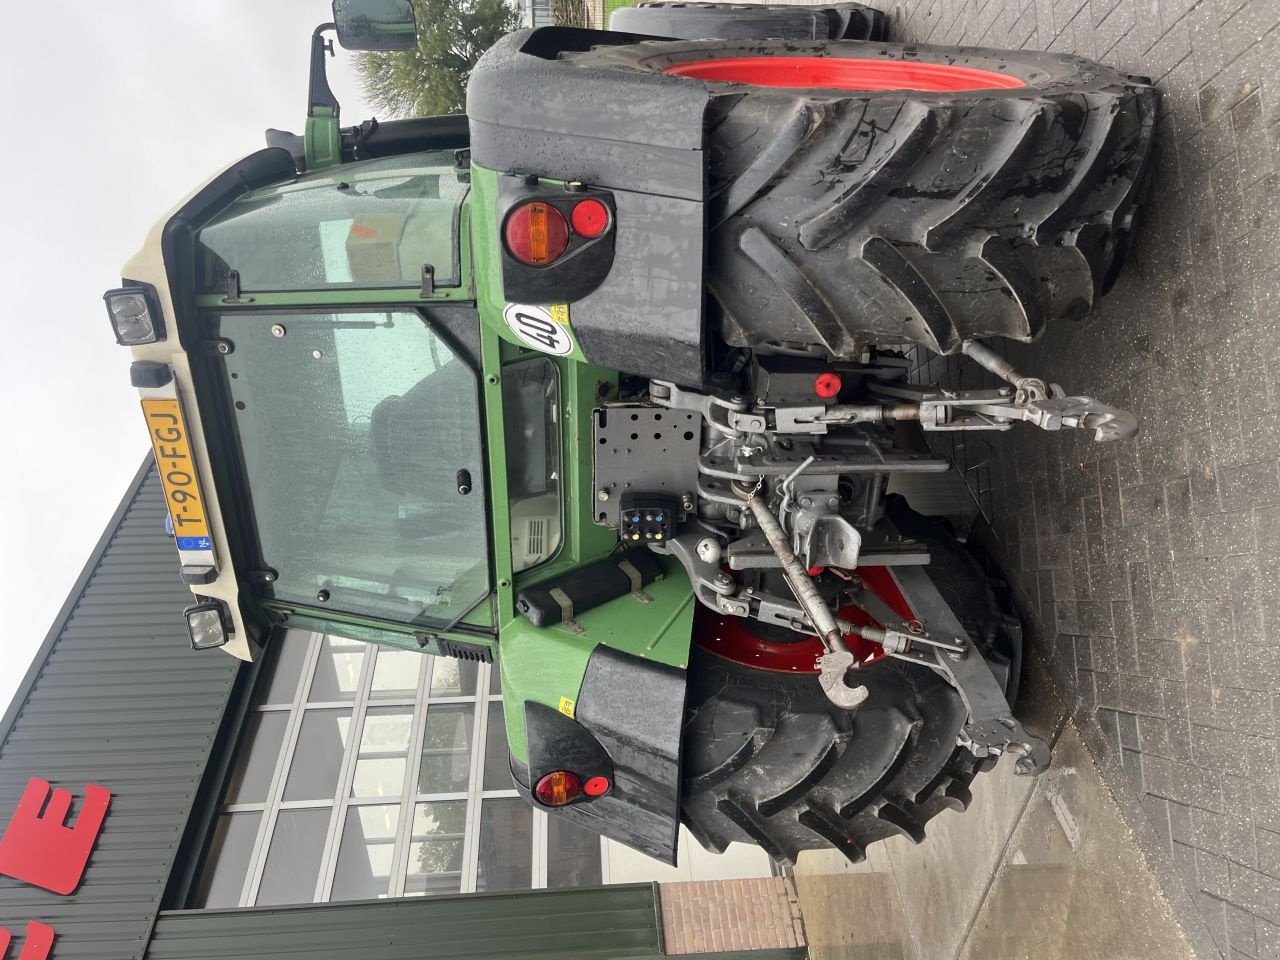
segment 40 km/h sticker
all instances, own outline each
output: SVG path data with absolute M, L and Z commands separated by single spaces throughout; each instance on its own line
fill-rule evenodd
M 568 305 L 554 305 L 550 306 L 515 304 L 508 304 L 504 310 L 504 321 L 521 342 L 536 350 L 556 356 L 566 356 L 574 350 L 574 341 L 568 326 Z

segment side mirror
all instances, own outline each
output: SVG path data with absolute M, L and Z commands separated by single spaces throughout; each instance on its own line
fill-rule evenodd
M 352 50 L 400 51 L 413 49 L 417 46 L 416 20 L 412 0 L 333 0 L 333 20 L 336 26 L 338 41 L 344 48 Z

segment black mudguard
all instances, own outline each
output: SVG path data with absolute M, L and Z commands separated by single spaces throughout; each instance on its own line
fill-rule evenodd
M 468 81 L 467 104 L 473 161 L 488 169 L 528 173 L 560 180 L 581 180 L 594 186 L 684 199 L 701 203 L 705 198 L 703 118 L 710 98 L 703 85 L 672 76 L 581 66 L 559 55 L 586 51 L 594 47 L 627 45 L 654 38 L 632 34 L 561 27 L 517 31 L 502 38 L 479 59 Z
M 612 192 L 616 208 L 617 236 L 613 265 L 603 283 L 571 306 L 571 324 L 586 357 L 597 365 L 696 386 L 702 384 L 704 357 L 703 284 L 706 180 L 704 152 L 704 119 L 710 98 L 704 85 L 672 76 L 581 66 L 559 55 L 586 51 L 594 46 L 628 44 L 652 38 L 623 33 L 550 27 L 510 33 L 483 55 L 470 76 L 467 97 L 473 163 L 496 172 L 578 182 Z
M 880 11 L 852 2 L 839 2 L 824 6 L 726 2 L 686 2 L 682 0 L 652 0 L 641 5 L 619 8 L 610 15 L 609 24 L 612 29 L 684 39 L 755 39 L 776 38 L 794 40 L 833 39 L 884 40 L 886 18 Z
M 525 725 L 529 767 L 512 760 L 512 773 L 518 790 L 532 805 L 672 865 L 676 863 L 679 824 L 681 739 L 686 688 L 685 672 L 601 646 L 591 655 L 573 719 L 531 701 L 525 704 Z M 599 775 L 611 777 L 612 789 L 596 799 L 582 798 L 566 806 L 553 809 L 543 808 L 531 796 L 531 786 L 549 772 L 570 768 L 582 778 Z

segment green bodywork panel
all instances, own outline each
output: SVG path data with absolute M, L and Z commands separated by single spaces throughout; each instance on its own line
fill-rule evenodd
M 278 603 L 266 603 L 263 607 L 280 620 L 280 625 L 319 632 L 332 632 L 344 637 L 431 654 L 439 653 L 439 639 L 476 645 L 492 647 L 493 606 L 491 598 L 467 614 L 456 629 L 445 632 L 432 632 L 406 625 L 328 610 Z
M 513 577 L 509 536 L 495 536 L 494 549 L 500 660 L 508 741 L 513 756 L 527 763 L 522 704 L 532 699 L 572 715 L 591 651 L 600 643 L 643 658 L 682 668 L 687 665 L 693 615 L 693 593 L 681 564 L 666 560 L 664 579 L 645 588 L 653 602 L 645 604 L 627 595 L 575 616 L 584 632 L 577 634 L 562 626 L 539 628 L 515 612 L 514 599 L 520 589 L 556 577 L 609 554 L 619 546 L 616 531 L 593 523 L 594 503 L 592 409 L 616 394 L 618 374 L 586 363 L 576 342 L 572 354 L 554 360 L 561 372 L 563 406 L 562 425 L 563 448 L 564 542 L 555 559 Z M 501 401 L 501 366 L 535 354 L 517 341 L 504 320 L 498 202 L 498 173 L 473 165 L 470 202 L 472 251 L 477 305 L 480 316 L 493 530 L 511 530 L 504 479 L 506 472 Z
M 292 307 L 412 306 L 427 303 L 475 300 L 480 320 L 481 387 L 494 593 L 467 614 L 457 628 L 441 635 L 408 624 L 388 622 L 326 609 L 267 601 L 260 604 L 273 624 L 334 633 L 369 642 L 438 655 L 440 639 L 498 649 L 509 747 L 518 761 L 528 762 L 522 709 L 525 701 L 539 701 L 572 716 L 591 653 L 599 644 L 680 669 L 687 665 L 695 601 L 684 569 L 673 558 L 663 558 L 664 578 L 646 587 L 649 604 L 628 595 L 576 615 L 580 634 L 561 626 L 538 628 L 516 612 L 515 599 L 520 589 L 561 576 L 618 550 L 617 531 L 593 523 L 594 506 L 592 410 L 617 396 L 618 373 L 588 363 L 574 337 L 574 350 L 565 357 L 549 357 L 559 374 L 561 546 L 551 559 L 518 574 L 514 572 L 503 400 L 503 375 L 508 365 L 546 356 L 522 344 L 505 322 L 498 203 L 499 173 L 472 165 L 470 191 L 460 210 L 459 286 L 437 287 L 428 298 L 410 286 L 248 293 L 241 304 L 227 304 L 219 293 L 195 295 L 195 308 L 215 312 Z M 326 153 L 336 122 L 317 116 L 307 124 L 307 152 L 323 166 L 338 162 L 339 155 Z M 572 327 L 572 305 L 568 305 L 568 326 Z
M 516 618 L 501 630 L 500 662 L 508 742 L 512 755 L 527 763 L 522 704 L 528 700 L 542 702 L 572 716 L 592 649 L 602 644 L 648 659 L 683 668 L 687 663 L 693 619 L 694 599 L 684 569 L 673 558 L 664 558 L 664 578 L 644 588 L 653 601 L 646 604 L 628 594 L 574 617 L 584 632 L 575 634 L 564 626 L 537 628 L 523 618 Z
M 332 110 L 322 107 L 313 107 L 313 114 L 306 119 L 304 130 L 304 150 L 308 170 L 313 171 L 336 165 L 341 162 L 341 134 L 338 117 Z

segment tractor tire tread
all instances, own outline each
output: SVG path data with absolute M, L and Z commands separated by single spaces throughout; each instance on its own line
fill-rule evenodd
M 963 340 L 994 336 L 1030 341 L 1050 322 L 1082 319 L 1115 280 L 1145 199 L 1155 135 L 1158 92 L 1140 79 L 1068 54 L 830 41 L 787 45 L 786 54 L 971 66 L 991 72 L 1004 70 L 1024 81 L 1022 86 L 955 91 L 796 89 L 707 80 L 712 95 L 706 125 L 709 225 L 706 277 L 712 318 L 728 346 L 761 350 L 780 343 L 821 345 L 837 358 L 855 358 L 866 345 L 909 340 L 938 353 L 955 353 Z M 777 54 L 780 41 L 646 42 L 594 50 L 587 56 L 594 65 L 653 72 L 693 60 Z
M 683 764 L 682 819 L 695 839 L 710 850 L 722 851 L 733 841 L 758 844 L 777 860 L 792 861 L 804 849 L 832 845 L 855 863 L 865 857 L 868 845 L 889 836 L 904 836 L 917 843 L 924 839 L 930 821 L 944 810 L 964 811 L 972 801 L 971 781 L 992 764 L 955 745 L 966 714 L 958 694 L 935 673 L 917 665 L 885 660 L 863 671 L 859 679 L 870 691 L 868 702 L 852 714 L 832 707 L 812 677 L 759 670 L 733 663 L 695 645 L 691 658 Z M 888 512 L 903 534 L 926 543 L 934 559 L 927 571 L 1007 690 L 1017 689 L 1010 666 L 1020 660 L 1021 626 L 999 599 L 999 584 L 967 547 L 956 540 L 942 521 L 913 512 L 899 496 L 888 499 Z

